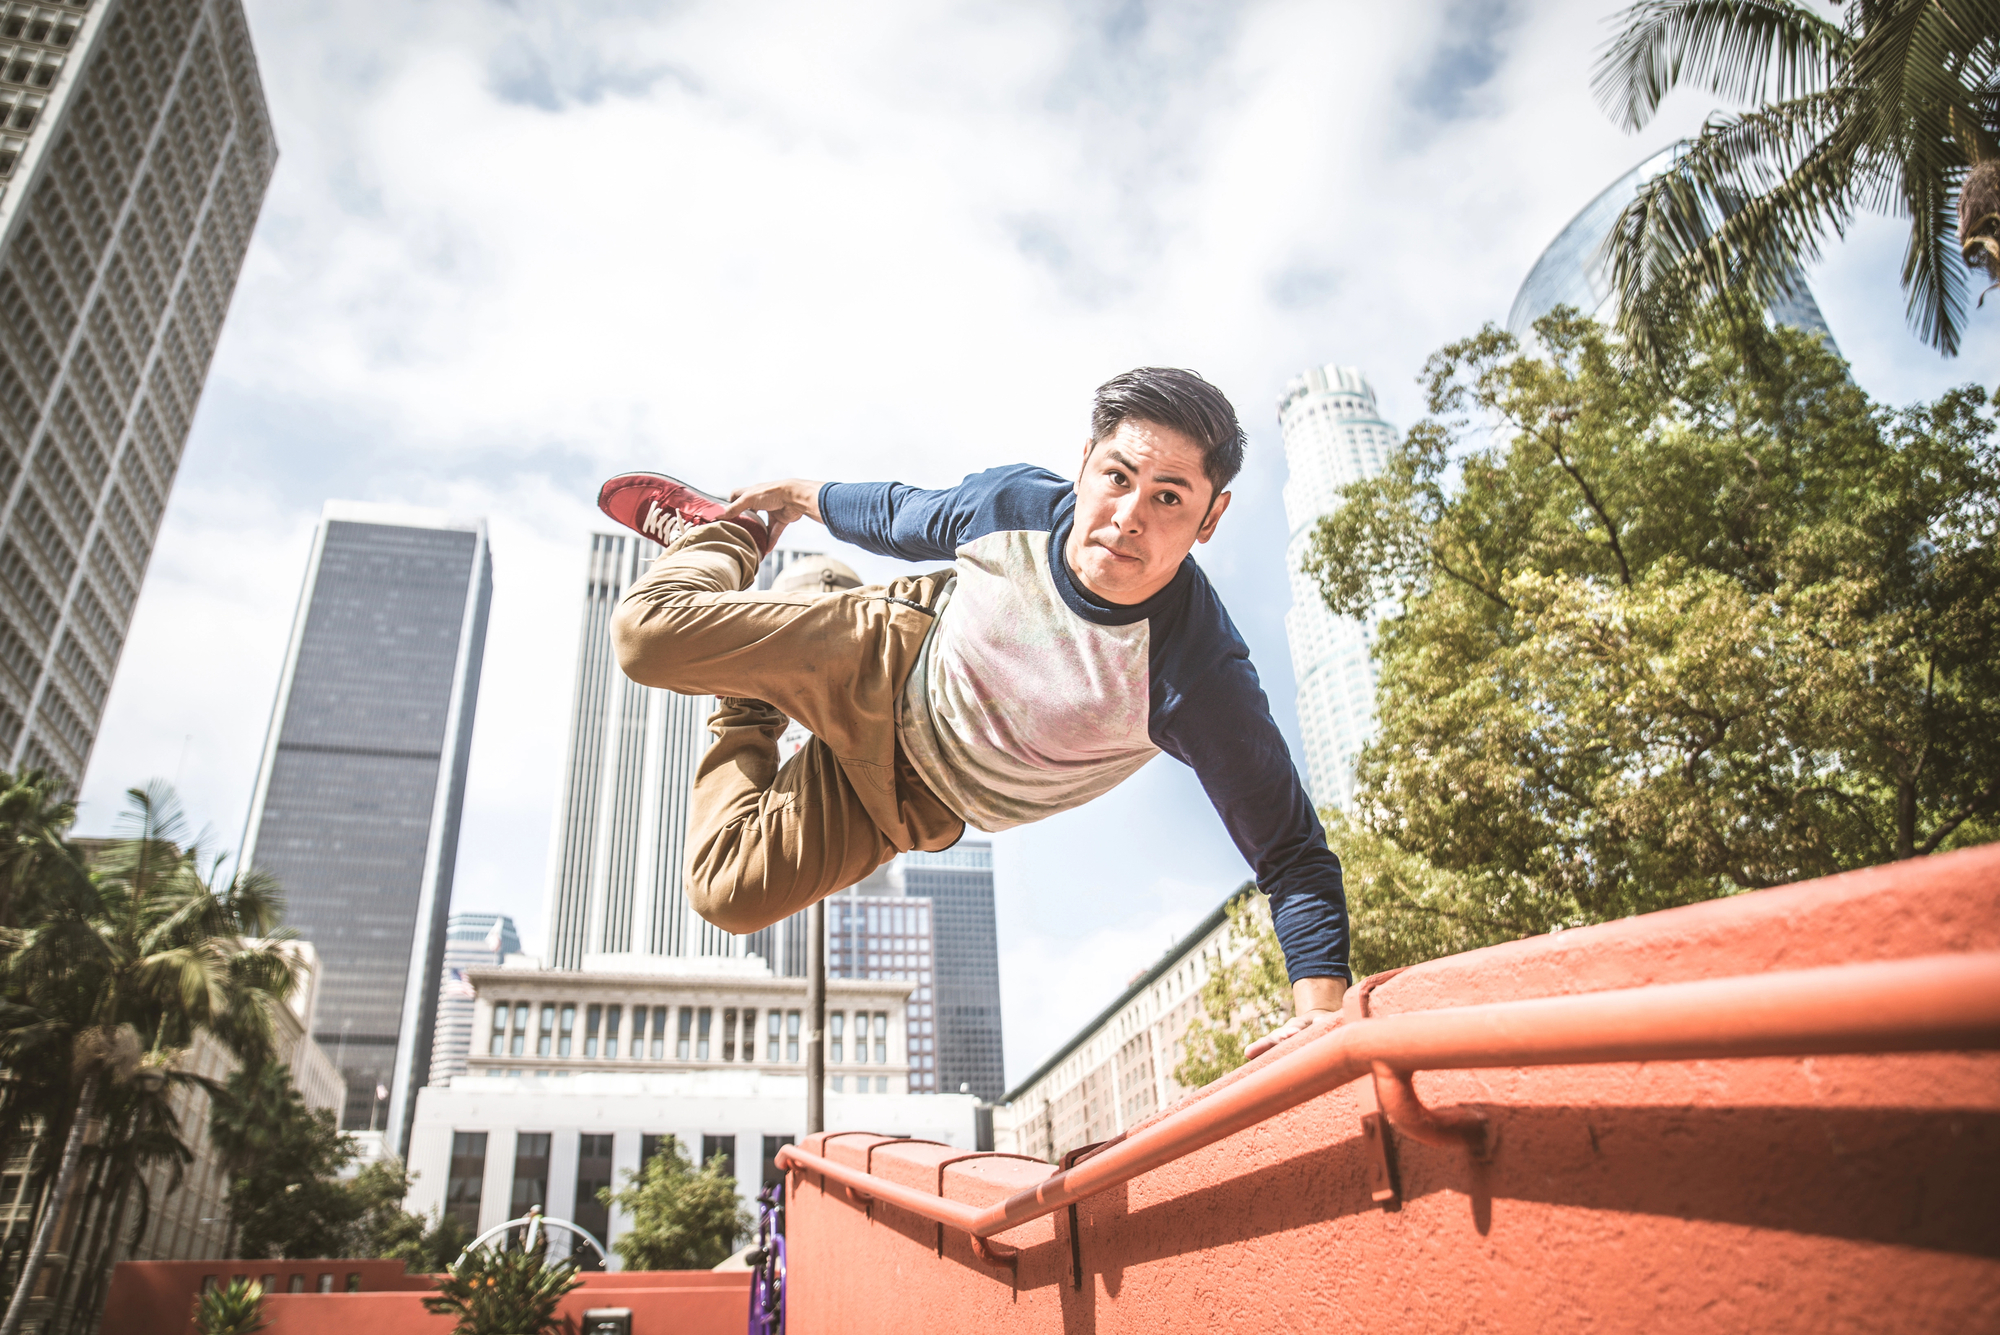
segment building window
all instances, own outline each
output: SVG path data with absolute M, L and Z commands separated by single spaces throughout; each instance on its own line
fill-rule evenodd
M 801 1011 L 793 1010 L 786 1013 L 786 1061 L 796 1063 L 799 1059 L 799 1038 L 801 1027 Z
M 743 1011 L 742 1028 L 742 1057 L 745 1062 L 755 1061 L 757 1011 L 753 1008 L 748 1008 Z
M 589 1005 L 586 1012 L 584 1055 L 594 1059 L 598 1054 L 600 1024 L 602 1007 L 598 1005 Z
M 652 1020 L 651 1057 L 656 1060 L 665 1058 L 665 1038 L 669 1008 L 665 1007 L 654 1007 L 652 1011 Z
M 476 1234 L 478 1228 L 488 1136 L 486 1132 L 454 1132 L 448 1178 L 446 1213 Z
M 791 1136 L 767 1136 L 763 1137 L 762 1187 L 768 1187 L 782 1182 L 785 1175 L 776 1165 L 776 1155 L 781 1147 L 795 1143 L 795 1138 Z
M 704 1007 L 698 1011 L 696 1056 L 697 1060 L 706 1061 L 710 1059 L 710 1036 L 713 1013 L 712 1008 Z
M 606 1006 L 603 1055 L 607 1058 L 614 1058 L 618 1055 L 619 1037 L 622 1009 L 620 1005 L 613 1004 Z
M 677 1059 L 683 1061 L 689 1060 L 691 1053 L 691 1037 L 693 1021 L 693 1008 L 682 1007 L 679 1012 L 676 1054 Z
M 723 1159 L 722 1169 L 723 1175 L 733 1179 L 736 1175 L 735 1150 L 736 1140 L 734 1136 L 712 1136 L 704 1135 L 702 1139 L 702 1162 L 704 1166 L 719 1156 Z
M 875 1060 L 876 1064 L 886 1064 L 888 1060 L 887 1040 L 888 1024 L 887 1012 L 875 1012 L 874 1017 L 874 1030 L 875 1042 L 874 1046 Z M 878 1092 L 884 1092 L 883 1078 L 877 1077 Z
M 607 1235 L 609 1219 L 608 1205 L 599 1200 L 598 1193 L 612 1186 L 613 1135 L 598 1133 L 582 1133 L 579 1138 L 575 1201 L 573 1216 L 575 1222 L 602 1243 Z M 586 1268 L 595 1268 L 595 1251 L 580 1239 L 574 1239 L 573 1259 Z
M 780 1046 L 782 1023 L 780 1013 L 774 1010 L 767 1013 L 767 1038 L 766 1061 L 777 1062 L 780 1058 Z
M 544 1004 L 540 1011 L 540 1029 L 537 1046 L 537 1056 L 551 1056 L 556 1007 L 552 1004 Z
M 845 1084 L 845 1076 L 841 1075 L 837 1075 L 832 1077 L 831 1081 L 832 1091 L 836 1093 L 840 1093 L 844 1092 Z
M 875 1078 L 875 1092 L 879 1094 L 886 1094 L 888 1091 L 888 1082 L 887 1077 L 879 1076 Z
M 576 1009 L 574 1003 L 565 1003 L 561 1008 L 558 1033 L 558 1056 L 567 1057 L 572 1056 L 572 1037 Z
M 547 1194 L 547 1178 L 551 1137 L 549 1133 L 518 1133 L 510 1205 L 510 1218 L 518 1218 L 527 1214 L 531 1208 L 545 1204 Z
M 672 1134 L 654 1133 L 641 1135 L 641 1171 L 643 1175 L 645 1164 L 651 1161 L 653 1157 L 664 1150 L 670 1152 L 675 1143 L 675 1138 Z
M 737 1012 L 735 1008 L 725 1008 L 723 1012 L 722 1029 L 722 1059 L 726 1062 L 734 1062 L 736 1055 L 736 1034 Z
M 510 1011 L 509 1003 L 497 1001 L 492 1008 L 491 1029 L 489 1053 L 496 1056 L 504 1054 L 507 1024 Z
M 529 1024 L 530 1004 L 526 1002 L 520 1002 L 515 1005 L 513 1013 L 513 1029 L 509 1053 L 516 1056 L 524 1055 L 527 1029 Z
M 845 1016 L 843 1012 L 833 1012 L 829 1016 L 830 1062 L 843 1062 L 843 1033 Z M 840 1080 L 836 1078 L 835 1089 L 840 1088 Z

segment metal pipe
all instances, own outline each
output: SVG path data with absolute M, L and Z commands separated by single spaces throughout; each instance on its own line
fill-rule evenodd
M 806 909 L 807 1033 L 806 1072 L 807 1078 L 807 1132 L 811 1134 L 824 1132 L 826 977 L 826 910 L 823 898 Z
M 810 1171 L 937 1222 L 986 1238 L 1058 1210 L 1186 1155 L 1380 1068 L 1398 1099 L 1413 1071 L 1994 1048 L 2000 1046 L 2000 951 L 1849 965 L 1364 1018 L 1355 1012 L 1317 1036 L 1289 1042 L 1267 1063 L 1110 1144 L 1089 1158 L 990 1207 L 973 1207 L 859 1171 L 794 1146 L 780 1149 L 779 1166 Z M 1462 1124 L 1465 1110 L 1433 1110 L 1400 1108 L 1410 1125 Z

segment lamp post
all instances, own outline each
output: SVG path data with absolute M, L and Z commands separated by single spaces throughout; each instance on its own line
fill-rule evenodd
M 826 972 L 826 913 L 824 899 L 808 907 L 806 924 L 807 938 L 806 964 L 807 978 L 807 1134 L 824 1132 Z

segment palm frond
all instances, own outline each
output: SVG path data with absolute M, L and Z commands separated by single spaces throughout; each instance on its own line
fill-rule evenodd
M 1599 58 L 1591 83 L 1599 104 L 1628 130 L 1643 128 L 1669 92 L 1686 81 L 1732 101 L 1769 100 L 1789 101 L 1824 89 L 1853 40 L 1850 34 L 1791 0 L 1643 0 L 1617 16 L 1625 25 Z

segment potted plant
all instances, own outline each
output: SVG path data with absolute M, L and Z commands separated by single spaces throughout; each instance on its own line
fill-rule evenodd
M 555 1314 L 562 1296 L 582 1284 L 575 1265 L 566 1261 L 550 1266 L 542 1252 L 485 1246 L 469 1251 L 437 1278 L 437 1294 L 423 1300 L 428 1312 L 457 1316 L 455 1335 L 548 1335 L 561 1329 Z
M 197 1303 L 196 1322 L 201 1335 L 253 1335 L 267 1326 L 262 1311 L 263 1291 L 259 1283 L 239 1277 L 226 1285 L 220 1285 L 202 1294 Z

